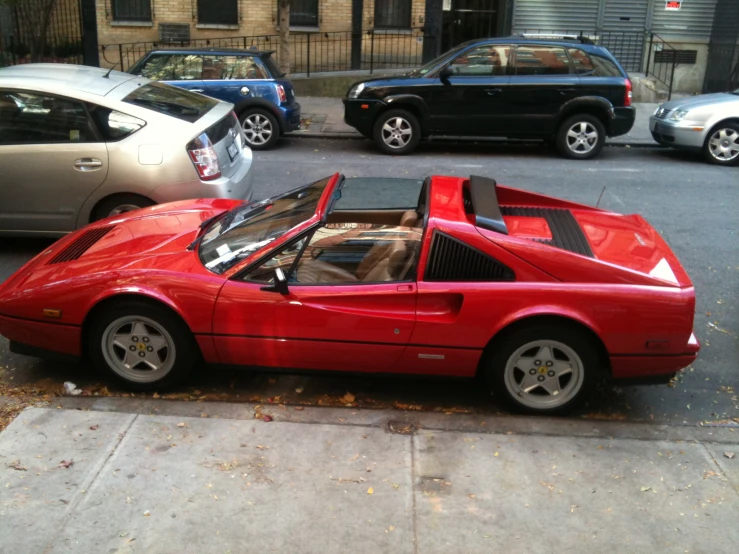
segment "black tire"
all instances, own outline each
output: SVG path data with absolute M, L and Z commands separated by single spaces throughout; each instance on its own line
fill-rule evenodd
M 132 211 L 154 205 L 156 203 L 149 199 L 140 195 L 123 193 L 125 194 L 116 194 L 104 199 L 96 206 L 91 215 L 90 222 L 98 221 L 108 217 L 115 216 Z
M 380 150 L 384 153 L 394 155 L 403 155 L 408 154 L 415 150 L 421 138 L 421 129 L 418 120 L 414 114 L 402 109 L 392 109 L 381 114 L 375 121 L 373 133 L 373 139 Z M 391 142 L 389 137 L 386 137 L 388 131 L 384 130 L 385 124 L 390 124 L 403 134 L 398 136 Z M 403 145 L 402 142 L 405 131 L 410 131 L 410 137 Z M 392 146 L 393 142 L 399 146 Z
M 739 144 L 739 124 L 732 122 L 724 122 L 717 125 L 710 131 L 704 143 L 703 150 L 704 159 L 708 162 L 716 165 L 727 166 L 734 166 L 739 164 L 739 153 L 736 153 L 733 147 Z M 729 145 L 732 149 L 728 152 L 723 148 Z M 717 157 L 723 154 L 730 156 L 725 158 Z
M 583 332 L 568 326 L 534 325 L 505 333 L 494 341 L 483 362 L 483 371 L 491 393 L 511 410 L 522 413 L 546 415 L 564 414 L 576 408 L 588 399 L 601 373 L 598 353 L 591 339 Z M 523 357 L 521 350 L 537 341 L 550 345 L 554 360 L 552 364 L 569 363 L 560 361 L 567 358 L 573 371 L 569 375 L 548 376 L 547 355 L 540 349 L 531 356 Z M 561 393 L 548 392 L 540 382 L 550 383 L 558 382 Z M 512 389 L 525 388 L 525 377 L 537 381 L 527 384 L 536 388 L 530 392 Z M 572 351 L 579 360 L 579 372 L 573 370 L 578 360 L 569 358 Z M 533 367 L 526 368 L 521 361 L 530 358 Z M 523 354 L 531 354 L 539 345 L 523 351 Z M 515 369 L 508 371 L 509 361 Z M 561 372 L 561 367 L 551 367 Z M 545 358 L 536 360 L 536 355 Z M 516 385 L 519 376 L 522 382 Z M 544 405 L 548 401 L 552 401 L 551 405 Z M 525 375 L 534 370 L 530 377 Z M 556 394 L 564 395 L 555 399 Z M 524 369 L 518 368 L 519 363 Z M 570 354 L 564 348 L 570 349 Z M 572 389 L 567 389 L 571 383 Z M 535 361 L 541 362 L 536 366 Z
M 265 109 L 257 108 L 251 108 L 242 112 L 239 118 L 246 140 L 247 145 L 253 150 L 266 150 L 272 148 L 280 138 L 280 128 L 278 120 L 272 113 Z M 269 137 L 265 136 L 267 129 L 269 132 Z
M 606 135 L 606 131 L 604 126 L 600 119 L 590 114 L 578 114 L 568 118 L 561 123 L 557 131 L 556 140 L 557 149 L 562 155 L 571 159 L 583 160 L 592 158 L 599 154 L 605 143 Z M 576 137 L 568 136 L 568 132 L 576 126 L 578 126 L 578 131 L 572 131 L 582 136 Z M 593 144 L 588 139 L 592 132 L 598 133 Z
M 105 377 L 130 390 L 139 391 L 167 389 L 181 382 L 188 376 L 201 360 L 200 351 L 189 328 L 182 319 L 168 308 L 146 300 L 125 300 L 106 306 L 93 315 L 87 329 L 88 354 L 93 364 Z M 109 358 L 116 355 L 120 361 L 120 356 L 126 352 L 126 348 L 115 348 L 115 353 L 106 355 L 106 346 L 110 333 L 115 333 L 121 322 L 131 318 L 140 321 L 148 321 L 153 323 L 145 328 L 146 334 L 139 338 L 135 336 L 136 330 L 132 324 L 129 336 L 137 341 L 127 345 L 135 354 L 147 356 L 156 356 L 158 360 L 165 360 L 162 367 L 168 371 L 162 373 L 161 377 L 154 379 L 138 366 L 144 366 L 145 362 L 138 363 L 136 357 L 131 360 L 138 365 L 131 364 L 130 372 L 138 372 L 142 379 L 152 379 L 145 381 L 138 381 L 125 375 L 112 364 Z M 171 340 L 173 347 L 162 354 L 160 350 L 146 353 L 147 346 L 143 349 L 133 348 L 142 344 L 158 347 L 155 341 L 158 336 L 164 338 L 165 342 Z M 143 336 L 152 337 L 145 344 Z M 165 332 L 157 334 L 161 329 Z M 169 354 L 173 355 L 170 362 Z

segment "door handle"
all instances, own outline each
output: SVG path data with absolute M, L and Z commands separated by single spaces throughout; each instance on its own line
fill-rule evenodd
M 192 88 L 194 89 L 190 89 L 190 91 L 200 93 L 204 92 L 204 89 L 196 88 Z
M 488 94 L 486 95 L 492 96 L 503 91 L 499 88 L 495 88 L 493 89 L 485 89 L 485 92 Z
M 559 93 L 563 95 L 567 95 L 566 94 L 575 92 L 575 89 L 573 88 L 561 88 L 563 89 L 558 89 Z
M 83 158 L 75 160 L 74 165 L 75 169 L 82 171 L 92 171 L 101 167 L 103 164 L 101 160 L 92 158 Z

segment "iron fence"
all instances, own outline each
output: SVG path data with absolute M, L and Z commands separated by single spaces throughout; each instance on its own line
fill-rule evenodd
M 675 70 L 678 64 L 678 50 L 658 35 L 654 33 L 650 33 L 650 38 L 645 73 L 647 76 L 651 76 L 668 88 L 668 100 L 670 100 L 673 86 Z M 656 53 L 661 53 L 658 59 Z
M 380 30 L 372 29 L 363 31 L 361 37 L 361 57 L 352 64 L 352 41 L 353 35 L 351 31 L 331 32 L 291 32 L 289 38 L 291 73 L 304 73 L 308 75 L 319 72 L 358 70 L 378 70 L 416 67 L 423 64 L 423 42 L 433 41 L 435 46 L 436 37 L 426 34 L 423 28 L 402 29 L 387 29 Z M 101 60 L 107 66 L 126 71 L 148 52 L 154 49 L 181 49 L 210 47 L 267 50 L 276 52 L 276 59 L 280 60 L 280 35 L 259 35 L 254 36 L 226 37 L 188 40 L 175 43 L 145 42 L 109 44 L 100 46 Z

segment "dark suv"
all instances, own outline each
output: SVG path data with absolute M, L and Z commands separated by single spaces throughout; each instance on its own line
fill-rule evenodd
M 405 154 L 414 150 L 421 139 L 430 136 L 534 138 L 554 143 L 563 155 L 577 159 L 592 158 L 602 149 L 606 137 L 626 134 L 634 124 L 635 110 L 631 105 L 632 91 L 627 74 L 607 48 L 593 45 L 586 38 L 547 40 L 507 37 L 466 42 L 420 68 L 405 75 L 367 80 L 353 84 L 345 99 L 345 121 L 367 137 L 372 138 L 383 152 L 390 154 Z
M 293 86 L 272 58 L 270 51 L 245 50 L 221 48 L 152 50 L 130 69 L 129 73 L 160 81 L 203 94 L 234 104 L 249 146 L 255 150 L 271 148 L 282 134 L 298 129 L 300 125 L 300 104 L 296 102 Z

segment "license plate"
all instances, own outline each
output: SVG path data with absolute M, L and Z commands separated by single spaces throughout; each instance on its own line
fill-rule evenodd
M 235 142 L 236 141 L 233 142 L 227 146 L 227 150 L 230 160 L 233 161 L 238 155 L 238 148 Z

